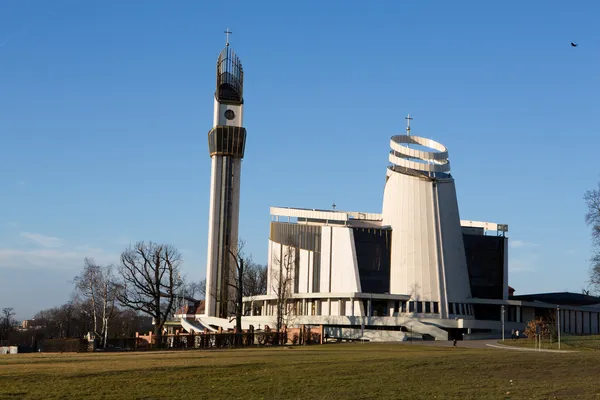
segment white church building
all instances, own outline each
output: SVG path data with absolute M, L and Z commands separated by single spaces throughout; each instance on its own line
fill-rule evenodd
M 391 137 L 382 213 L 271 207 L 267 295 L 245 299 L 252 314 L 248 319 L 263 319 L 276 313 L 280 275 L 290 286 L 288 318 L 297 323 L 328 325 L 350 337 L 358 329 L 390 330 L 389 335 L 403 336 L 402 329 L 428 334 L 434 338 L 447 338 L 448 329 L 476 328 L 473 292 L 479 292 L 489 299 L 504 302 L 508 301 L 507 226 L 502 224 L 460 220 L 454 181 L 451 175 L 447 149 L 441 144 L 430 139 L 410 135 L 409 126 L 407 134 Z
M 330 337 L 378 340 L 406 340 L 407 334 L 425 339 L 441 340 L 501 336 L 502 326 L 507 333 L 513 329 L 523 331 L 528 321 L 540 316 L 560 315 L 560 330 L 565 333 L 592 334 L 600 332 L 599 298 L 571 293 L 554 293 L 513 297 L 508 284 L 508 225 L 460 219 L 454 180 L 451 173 L 447 148 L 434 140 L 410 135 L 410 125 L 406 135 L 392 136 L 381 213 L 271 207 L 267 295 L 244 298 L 247 310 L 246 323 L 274 325 L 280 289 L 279 280 L 289 285 L 286 322 L 291 325 L 324 325 Z
M 558 315 L 561 332 L 593 335 L 600 332 L 600 298 L 570 293 L 554 293 L 514 296 L 509 286 L 507 224 L 461 220 L 448 152 L 445 146 L 431 139 L 410 135 L 410 115 L 406 134 L 391 137 L 382 208 L 380 213 L 298 208 L 271 207 L 270 235 L 268 245 L 268 274 L 267 295 L 244 298 L 243 327 L 276 327 L 277 304 L 286 303 L 284 321 L 288 326 L 323 325 L 330 337 L 378 340 L 405 340 L 408 333 L 424 338 L 447 340 L 500 334 L 501 330 L 523 329 L 527 322 L 539 316 Z M 233 278 L 232 259 L 227 249 L 238 240 L 241 168 L 247 134 L 242 122 L 244 73 L 241 62 L 229 45 L 227 30 L 227 42 L 218 59 L 213 128 L 207 133 L 211 171 L 207 270 L 207 293 L 211 293 L 201 309 L 195 306 L 179 313 L 182 327 L 188 331 L 233 327 L 229 303 L 235 297 L 230 284 Z

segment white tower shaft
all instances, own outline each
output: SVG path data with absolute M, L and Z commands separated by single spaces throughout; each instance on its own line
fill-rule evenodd
M 242 126 L 243 116 L 243 71 L 239 59 L 228 45 L 220 54 L 217 64 L 217 89 L 215 94 L 213 127 L 208 135 L 209 149 L 211 159 L 211 186 L 210 195 L 206 290 L 205 315 L 226 318 L 230 316 L 232 311 L 231 300 L 235 298 L 235 291 L 231 284 L 235 278 L 235 265 L 231 252 L 236 253 L 238 238 L 241 162 L 244 154 L 246 131 Z

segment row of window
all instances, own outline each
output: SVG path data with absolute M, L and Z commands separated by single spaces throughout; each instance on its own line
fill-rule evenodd
M 396 301 L 395 303 L 394 312 L 397 313 L 399 312 L 404 313 L 408 312 L 413 313 L 430 313 L 439 314 L 439 302 L 421 301 Z
M 449 314 L 460 315 L 474 315 L 472 305 L 468 304 L 458 303 L 449 303 Z
M 412 313 L 422 313 L 429 314 L 427 313 L 439 314 L 439 303 L 431 301 L 396 301 L 394 312 L 396 313 L 400 312 L 405 313 L 407 312 Z M 472 305 L 460 303 L 449 303 L 449 314 L 460 315 L 474 315 Z

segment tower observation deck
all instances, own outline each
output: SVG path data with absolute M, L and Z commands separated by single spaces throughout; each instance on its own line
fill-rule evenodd
M 226 102 L 230 102 L 236 104 L 243 104 L 243 68 L 240 60 L 233 49 L 232 49 L 227 45 L 221 52 L 218 58 L 217 65 L 217 88 L 216 97 L 219 101 Z
M 238 237 L 241 167 L 241 161 L 244 155 L 246 136 L 246 130 L 243 126 L 243 65 L 227 41 L 226 45 L 218 57 L 216 68 L 216 88 L 214 96 L 214 116 L 213 127 L 208 133 L 208 146 L 211 159 L 211 180 L 207 258 L 206 315 L 224 318 L 228 317 L 233 313 L 231 301 L 236 293 L 230 284 L 235 278 L 235 262 L 232 255 L 236 252 Z

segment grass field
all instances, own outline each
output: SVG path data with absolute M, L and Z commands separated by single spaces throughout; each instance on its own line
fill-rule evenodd
M 561 350 L 593 351 L 597 351 L 600 350 L 600 335 L 592 335 L 588 336 L 565 336 L 561 337 Z M 537 342 L 533 339 L 527 339 L 523 338 L 518 340 L 506 339 L 504 342 L 500 341 L 499 344 L 530 348 L 535 348 Z M 547 340 L 542 340 L 541 345 L 541 349 L 558 349 L 558 343 Z
M 600 398 L 600 353 L 586 352 L 562 354 L 445 347 L 412 346 L 405 344 L 357 344 L 229 350 L 95 354 L 25 354 L 0 357 L 0 399 L 226 399 L 450 399 L 555 399 Z

